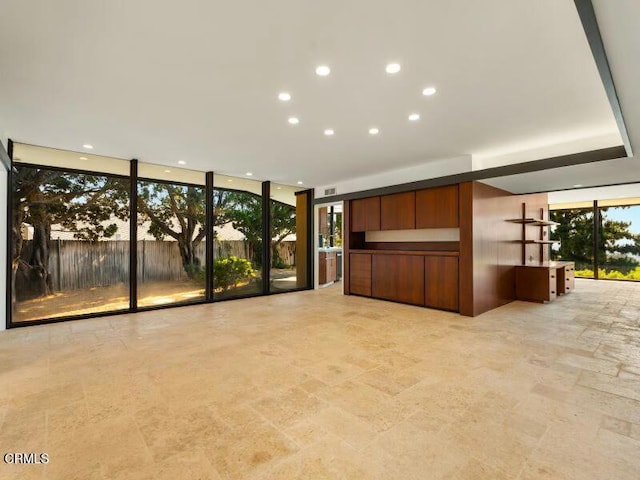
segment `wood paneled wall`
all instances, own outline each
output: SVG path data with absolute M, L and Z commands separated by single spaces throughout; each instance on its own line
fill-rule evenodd
M 308 251 L 307 232 L 307 223 L 314 220 L 308 217 L 308 210 L 309 194 L 300 194 L 296 196 L 296 249 L 298 257 L 301 261 L 296 262 L 296 278 L 297 288 L 302 288 L 307 287 L 307 274 L 310 267 L 306 260 Z
M 517 241 L 522 238 L 522 225 L 508 222 L 508 220 L 522 217 L 522 202 L 526 203 L 526 216 L 539 218 L 541 208 L 544 218 L 548 218 L 548 205 L 547 194 L 515 195 L 503 190 L 478 182 L 465 182 L 460 185 L 460 313 L 469 316 L 475 316 L 515 300 L 515 265 L 522 265 L 522 246 Z M 540 245 L 526 245 L 526 256 L 530 264 L 540 261 Z M 527 238 L 534 239 L 539 234 L 539 230 L 527 226 Z M 543 248 L 543 257 L 548 259 L 548 245 Z

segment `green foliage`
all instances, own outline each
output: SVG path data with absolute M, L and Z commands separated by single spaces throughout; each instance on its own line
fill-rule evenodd
M 235 286 L 242 281 L 249 281 L 256 277 L 256 272 L 249 261 L 235 256 L 231 256 L 227 258 L 214 260 L 214 284 L 216 288 L 222 288 L 223 291 Z
M 579 265 L 592 265 L 594 257 L 593 246 L 593 209 L 589 208 L 581 209 L 559 210 L 550 212 L 550 219 L 560 224 L 551 231 L 551 238 L 560 241 L 558 250 L 552 250 L 552 258 L 556 260 L 574 261 Z M 618 221 L 607 218 L 607 211 L 611 208 L 630 208 L 626 206 L 620 207 L 606 207 L 599 210 L 598 219 L 600 236 L 599 234 L 597 252 L 599 265 L 606 266 L 634 267 L 640 263 L 632 255 L 640 255 L 640 235 L 630 232 L 631 222 Z
M 598 278 L 603 279 L 628 280 L 640 281 L 640 267 L 636 267 L 636 268 L 626 273 L 616 270 L 612 270 L 598 269 Z M 574 272 L 576 277 L 585 278 L 594 278 L 594 271 L 590 269 L 584 269 L 580 270 L 577 270 Z
M 157 182 L 138 182 L 138 209 L 141 222 L 149 221 L 150 225 L 148 231 L 156 240 L 161 241 L 168 237 L 177 241 L 184 270 L 190 279 L 195 279 L 202 269 L 200 260 L 196 254 L 196 247 L 205 239 L 206 190 L 201 187 L 187 186 Z
M 214 196 L 215 226 L 219 226 L 229 223 L 244 235 L 249 249 L 251 259 L 258 268 L 262 268 L 262 196 L 248 192 L 215 189 Z M 296 208 L 283 203 L 271 200 L 271 209 L 272 237 L 271 241 L 272 265 L 276 268 L 283 268 L 287 266 L 281 258 L 277 247 L 286 237 L 296 231 Z

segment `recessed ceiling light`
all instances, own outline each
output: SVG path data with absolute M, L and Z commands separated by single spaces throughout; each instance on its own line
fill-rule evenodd
M 333 129 L 325 129 L 324 131 L 324 135 L 327 136 L 333 136 L 335 132 L 334 131 Z
M 372 135 L 377 135 L 379 133 L 379 129 L 375 127 L 369 129 L 369 134 Z
M 413 113 L 408 116 L 408 118 L 409 120 L 414 122 L 419 120 L 420 119 L 420 115 L 417 113 Z
M 91 144 L 85 144 L 84 143 L 83 148 L 91 150 L 94 148 Z
M 180 159 L 177 163 L 181 165 L 185 165 L 186 163 L 186 161 L 181 160 Z
M 285 102 L 291 100 L 291 96 L 289 93 L 285 92 L 282 92 L 278 94 L 278 99 Z
M 385 71 L 389 74 L 395 74 L 399 72 L 400 72 L 401 68 L 400 64 L 396 63 L 390 63 L 386 65 Z
M 276 187 L 277 190 L 281 190 L 281 187 L 279 186 Z
M 171 170 L 167 169 L 165 169 L 164 172 L 167 173 L 171 173 Z
M 304 183 L 302 181 L 298 181 L 297 183 L 298 185 L 302 185 Z
M 423 89 L 422 94 L 425 96 L 430 96 L 436 93 L 436 88 L 434 87 L 428 87 Z
M 330 67 L 329 67 L 325 65 L 321 65 L 317 67 L 315 71 L 318 76 L 327 76 L 329 75 L 331 71 Z
M 87 157 L 82 156 L 78 158 L 81 160 L 88 160 Z
M 228 179 L 227 182 L 231 182 L 230 183 L 234 181 L 232 179 Z
M 582 184 L 576 184 L 572 186 L 575 188 L 579 188 L 583 186 Z
M 251 176 L 254 174 L 252 172 L 248 172 L 247 171 L 246 176 Z
M 299 119 L 296 117 L 291 117 L 288 119 L 288 123 L 292 125 L 296 125 L 299 124 Z

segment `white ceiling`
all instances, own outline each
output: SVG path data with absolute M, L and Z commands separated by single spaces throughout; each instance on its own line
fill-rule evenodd
M 595 139 L 615 137 L 616 127 L 572 0 L 449 0 L 389 2 L 365 0 L 207 1 L 112 0 L 107 2 L 28 0 L 3 0 L 0 36 L 0 133 L 17 141 L 79 151 L 86 142 L 95 145 L 94 153 L 169 165 L 183 159 L 189 168 L 239 175 L 251 170 L 256 178 L 291 184 L 303 179 L 305 186 L 327 185 L 342 179 L 463 155 L 501 155 L 567 141 L 592 145 Z M 403 70 L 393 78 L 383 71 L 387 61 L 399 61 Z M 323 79 L 314 74 L 315 65 L 330 64 L 333 74 Z M 284 89 L 294 96 L 289 104 L 280 103 L 275 96 Z M 422 97 L 421 89 L 432 84 L 439 89 L 434 97 Z M 408 113 L 421 112 L 422 120 L 414 124 L 407 121 Z M 299 126 L 290 126 L 285 119 L 293 113 L 301 119 Z M 366 130 L 375 124 L 382 132 L 371 138 Z M 335 129 L 335 137 L 327 138 L 321 132 L 328 127 Z
M 640 14 L 640 2 L 636 0 L 593 0 L 594 8 L 630 139 L 635 152 L 634 157 L 580 165 L 493 179 L 485 182 L 516 193 L 569 189 L 576 185 L 581 185 L 585 187 L 640 182 L 640 88 L 638 88 L 640 76 L 640 30 L 637 25 Z M 606 189 L 605 197 L 600 196 L 600 190 L 581 189 L 569 196 L 574 200 L 591 200 L 601 198 L 615 198 L 619 196 L 640 196 L 640 191 L 632 192 L 638 185 Z M 562 193 L 558 198 L 565 198 L 566 194 Z

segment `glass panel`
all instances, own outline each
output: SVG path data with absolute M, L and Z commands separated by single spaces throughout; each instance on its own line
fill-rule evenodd
M 560 240 L 560 244 L 553 244 L 550 251 L 551 260 L 575 261 L 575 277 L 594 278 L 593 265 L 593 208 L 581 208 L 576 209 L 550 210 L 550 220 L 561 224 L 550 228 L 550 240 Z
M 13 323 L 26 321 L 127 309 L 129 305 L 129 179 L 29 167 L 15 164 L 13 178 L 13 189 L 11 250 Z
M 306 202 L 306 195 L 299 199 L 296 193 L 305 189 L 271 183 L 270 213 L 271 217 L 271 254 L 270 277 L 270 292 L 277 292 L 307 287 L 306 269 L 304 265 L 298 265 L 298 262 L 306 263 L 307 256 L 306 251 L 306 223 L 307 219 Z
M 138 181 L 138 243 L 137 247 L 138 269 L 138 307 L 145 307 L 175 303 L 201 301 L 206 298 L 205 291 L 206 278 L 205 267 L 205 240 L 206 188 L 162 182 Z
M 623 280 L 640 280 L 640 205 L 628 206 L 603 207 L 599 209 L 600 223 L 600 233 L 598 251 L 598 263 L 599 267 L 598 278 L 603 278 Z
M 214 299 L 220 299 L 258 294 L 262 292 L 262 231 L 263 227 L 262 214 L 262 201 L 261 190 L 261 182 L 239 178 L 214 175 L 214 230 L 215 234 L 214 249 Z

